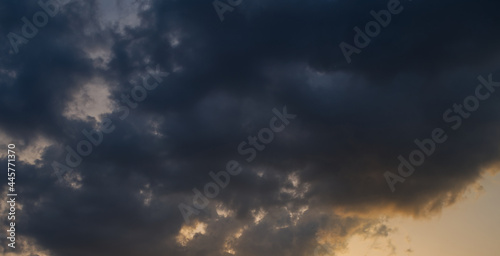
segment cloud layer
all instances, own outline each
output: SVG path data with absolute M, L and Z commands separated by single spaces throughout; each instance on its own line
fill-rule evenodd
M 0 137 L 3 145 L 14 142 L 19 146 L 18 185 L 22 208 L 18 222 L 22 244 L 19 255 L 156 255 L 288 255 L 292 256 L 311 255 L 318 245 L 328 243 L 335 250 L 341 250 L 351 235 L 387 236 L 387 228 L 377 216 L 399 214 L 417 217 L 428 216 L 457 201 L 465 190 L 498 164 L 499 145 L 498 94 L 493 92 L 455 131 L 443 119 L 443 113 L 474 93 L 480 75 L 500 81 L 498 61 L 498 3 L 494 1 L 403 1 L 404 10 L 348 64 L 338 45 L 343 41 L 352 42 L 356 26 L 361 27 L 373 19 L 369 11 L 386 9 L 387 1 L 244 1 L 220 21 L 211 3 L 206 1 L 138 1 L 117 6 L 101 1 L 75 1 L 60 6 L 59 12 L 26 44 L 20 45 L 18 54 L 8 54 L 12 46 L 5 36 L 0 48 L 4 54 L 0 61 Z M 413 140 L 430 138 L 432 130 L 439 127 L 446 131 L 448 138 L 404 183 L 398 183 L 392 194 L 383 175 L 388 171 L 397 173 L 399 155 L 407 157 L 416 147 Z M 193 188 L 201 189 L 212 180 L 208 173 L 223 171 L 230 160 L 238 161 L 243 169 L 189 224 L 185 223 L 177 205 L 192 202 Z M 79 166 L 59 180 L 52 166 L 54 161 L 65 162 L 66 146 L 74 147 L 85 137 L 80 131 L 94 129 L 105 118 L 112 119 L 115 127 Z M 238 145 L 268 126 L 274 110 L 285 107 L 297 117 L 249 163 L 238 152 Z M 125 120 L 119 120 L 122 95 L 129 95 L 149 69 L 158 66 L 171 74 L 132 109 Z M 22 34 L 23 17 L 31 17 L 41 8 L 32 1 L 3 1 L 0 5 L 0 31 Z M 10 251 L 2 244 L 0 250 L 4 253 Z

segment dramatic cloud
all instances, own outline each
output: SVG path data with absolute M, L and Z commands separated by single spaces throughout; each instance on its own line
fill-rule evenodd
M 386 237 L 392 230 L 378 217 L 399 214 L 415 217 L 429 216 L 456 202 L 487 171 L 496 172 L 500 150 L 499 92 L 483 86 L 481 93 L 490 95 L 465 116 L 453 108 L 475 93 L 480 77 L 500 82 L 498 2 L 492 1 L 401 1 L 402 12 L 396 15 L 362 51 L 351 55 L 352 62 L 348 63 L 339 45 L 344 42 L 354 45 L 355 27 L 361 28 L 374 19 L 369 11 L 385 10 L 389 1 L 244 1 L 225 14 L 222 23 L 211 2 L 190 0 L 176 1 L 90 1 L 70 0 L 58 5 L 58 11 L 27 43 L 17 45 L 18 53 L 12 52 L 13 47 L 6 35 L 11 32 L 23 37 L 23 17 L 30 19 L 42 8 L 34 1 L 3 1 L 0 5 L 0 30 L 5 36 L 0 48 L 4 54 L 0 61 L 0 145 L 14 143 L 18 146 L 17 185 L 19 195 L 17 255 L 186 255 L 278 255 L 301 256 L 345 249 L 349 238 L 357 234 L 373 237 Z M 436 128 L 441 128 L 447 137 L 404 182 L 397 182 L 392 193 L 384 174 L 389 171 L 398 175 L 399 155 L 408 160 L 412 151 L 419 148 L 414 141 L 428 139 Z M 59 179 L 53 163 L 67 164 L 68 147 L 76 151 L 79 141 L 89 140 L 82 131 L 98 130 L 105 119 L 114 126 L 77 166 L 68 166 Z M 215 180 L 210 174 L 225 171 L 229 161 L 236 161 L 242 169 L 202 210 L 193 206 L 194 188 L 204 193 L 205 185 Z M 284 122 L 273 109 L 283 113 L 285 105 L 287 113 L 297 116 L 266 145 L 255 146 L 255 159 L 248 160 L 251 154 L 238 148 L 243 141 L 251 148 L 251 136 L 257 136 L 275 117 L 278 126 Z M 181 203 L 194 210 L 187 223 L 178 207 Z M 0 250 L 4 254 L 13 251 L 3 243 Z M 151 90 L 143 84 L 155 82 L 159 85 Z M 7 206 L 3 197 L 0 207 L 3 214 Z M 449 108 L 453 111 L 448 119 L 442 117 Z M 159 71 L 170 73 L 157 80 Z M 147 90 L 138 93 L 136 86 L 144 86 Z M 461 123 L 458 129 L 451 128 L 459 119 Z M 0 226 L 4 230 L 8 224 L 4 219 Z M 7 184 L 2 183 L 1 190 L 6 192 Z

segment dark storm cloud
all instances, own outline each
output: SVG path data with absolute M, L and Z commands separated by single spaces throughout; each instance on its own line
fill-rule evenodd
M 498 26 L 497 3 L 493 1 L 402 1 L 403 11 L 359 54 L 352 55 L 352 64 L 347 63 L 339 47 L 340 41 L 352 42 L 355 26 L 361 27 L 372 19 L 369 11 L 386 9 L 387 1 L 245 1 L 221 21 L 209 1 L 165 1 L 139 2 L 137 11 L 140 22 L 121 31 L 118 25 L 103 26 L 100 22 L 98 1 L 72 1 L 15 55 L 8 55 L 10 45 L 6 39 L 2 48 L 5 54 L 1 61 L 0 130 L 15 141 L 24 141 L 29 146 L 40 135 L 55 142 L 44 151 L 38 166 L 22 165 L 18 185 L 23 198 L 18 231 L 55 255 L 170 255 L 222 255 L 228 238 L 243 229 L 241 238 L 228 243 L 240 255 L 270 254 L 287 255 L 310 255 L 315 248 L 319 231 L 326 230 L 342 244 L 349 235 L 366 232 L 362 227 L 379 225 L 372 220 L 332 215 L 335 209 L 365 213 L 385 208 L 418 216 L 440 211 L 443 205 L 453 203 L 464 189 L 478 179 L 484 169 L 498 161 L 498 97 L 495 93 L 455 132 L 442 119 L 442 112 L 474 93 L 477 76 L 493 73 L 493 81 L 500 81 L 497 63 Z M 129 94 L 138 75 L 157 65 L 171 73 L 123 122 L 117 118 L 117 112 L 106 114 L 117 126 L 78 168 L 67 174 L 65 182 L 58 181 L 51 166 L 53 161 L 64 162 L 66 145 L 74 147 L 83 137 L 80 130 L 93 128 L 97 120 L 68 120 L 63 114 L 74 94 L 94 78 L 105 80 L 115 104 L 120 104 L 121 94 Z M 192 203 L 193 188 L 201 189 L 211 178 L 207 173 L 223 171 L 228 160 L 238 160 L 244 169 L 211 203 L 204 213 L 192 218 L 207 224 L 206 235 L 198 236 L 184 247 L 175 240 L 185 221 L 177 208 L 179 203 Z M 428 138 L 435 127 L 446 129 L 449 139 L 404 183 L 398 183 L 396 193 L 390 193 L 383 175 L 387 171 L 397 172 L 398 155 L 407 156 L 416 147 L 412 140 Z M 238 144 L 268 125 L 273 109 L 285 106 L 298 117 L 249 165 L 237 150 Z M 19 31 L 22 18 L 39 10 L 32 2 L 3 1 L 0 8 L 1 32 Z M 88 53 L 104 49 L 110 53 L 109 63 L 91 58 Z M 227 218 L 213 214 L 218 205 L 231 212 Z M 261 222 L 255 223 L 255 213 L 264 212 Z M 389 231 L 379 228 L 378 235 L 383 236 Z

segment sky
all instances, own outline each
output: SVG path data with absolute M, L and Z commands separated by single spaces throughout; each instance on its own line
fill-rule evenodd
M 471 255 L 496 256 L 500 248 L 500 174 L 500 68 L 498 1 L 363 0 L 271 1 L 223 0 L 58 0 L 24 1 L 5 0 L 0 2 L 0 156 L 3 165 L 0 197 L 0 256 L 133 256 L 138 255 L 205 256 L 414 256 Z M 16 191 L 15 220 L 9 220 L 9 188 Z M 15 243 L 8 239 L 11 223 L 15 223 Z M 10 185 L 7 176 L 15 171 L 15 185 Z M 8 170 L 8 163 L 15 163 L 15 170 Z

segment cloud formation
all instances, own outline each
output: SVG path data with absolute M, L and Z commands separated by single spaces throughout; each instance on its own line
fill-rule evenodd
M 449 137 L 406 182 L 397 184 L 397 191 L 392 194 L 383 175 L 387 171 L 397 172 L 398 155 L 409 154 L 415 147 L 414 140 L 428 138 L 435 127 L 447 128 L 441 113 L 475 91 L 479 74 L 500 82 L 498 55 L 498 3 L 494 1 L 401 1 L 404 11 L 393 18 L 390 24 L 348 65 L 339 46 L 340 42 L 351 40 L 355 34 L 354 28 L 373 19 L 369 11 L 386 9 L 387 1 L 244 1 L 221 22 L 211 3 L 204 1 L 136 1 L 120 8 L 104 1 L 73 1 L 64 5 L 42 30 L 15 54 L 8 54 L 12 46 L 5 37 L 0 46 L 0 136 L 3 146 L 13 142 L 21 146 L 18 185 L 22 208 L 19 212 L 20 255 L 165 255 L 287 255 L 294 256 L 311 255 L 318 245 L 328 243 L 332 250 L 343 250 L 348 238 L 356 233 L 387 237 L 388 228 L 376 216 L 398 214 L 421 217 L 440 212 L 443 207 L 453 204 L 484 172 L 497 167 L 499 150 L 498 94 L 494 94 L 457 130 L 446 130 Z M 178 208 L 179 203 L 191 203 L 194 187 L 199 189 L 212 179 L 208 172 L 224 170 L 226 162 L 235 159 L 244 169 L 190 224 L 186 224 Z M 112 118 L 117 129 L 104 137 L 102 144 L 62 181 L 57 178 L 52 167 L 53 161 L 63 162 L 67 153 L 64 147 L 73 146 L 85 136 L 80 131 L 94 129 L 103 118 Z M 250 164 L 238 152 L 238 144 L 268 125 L 274 109 L 285 105 L 297 118 Z M 123 94 L 128 95 L 146 69 L 157 65 L 171 75 L 131 112 L 126 120 L 117 119 Z M 33 1 L 3 1 L 0 5 L 0 30 L 4 34 L 21 31 L 23 16 L 30 17 L 40 9 Z M 3 254 L 10 250 L 2 243 L 0 250 Z

